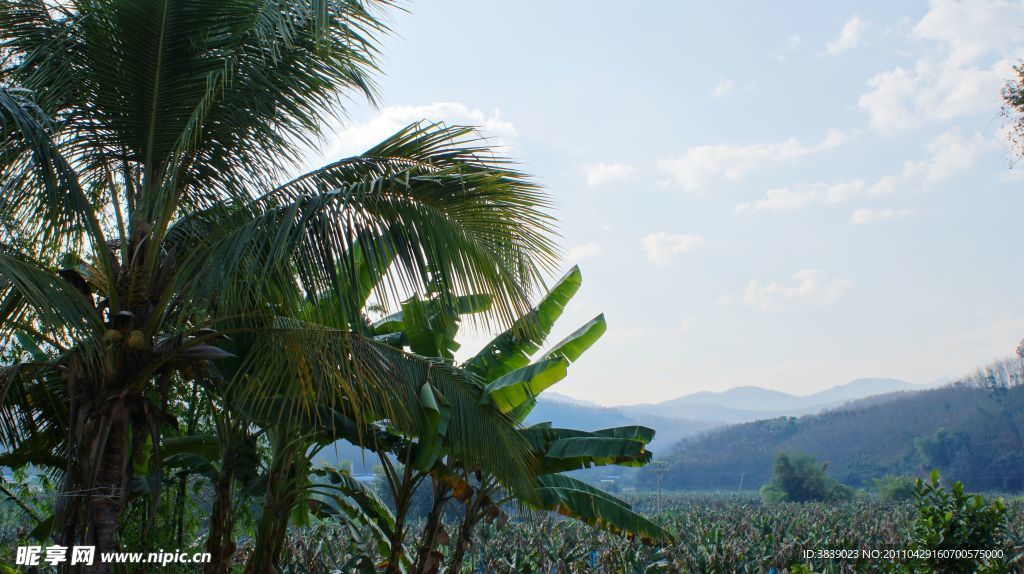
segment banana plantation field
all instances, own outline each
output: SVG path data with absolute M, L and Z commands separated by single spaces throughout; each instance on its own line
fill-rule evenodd
M 909 557 L 920 544 L 916 539 L 918 511 L 913 502 L 889 504 L 872 500 L 840 503 L 791 503 L 763 504 L 754 497 L 739 495 L 664 495 L 662 513 L 656 514 L 655 494 L 633 495 L 634 508 L 649 512 L 677 538 L 673 544 L 649 546 L 552 516 L 514 522 L 499 530 L 493 527 L 481 532 L 482 539 L 469 562 L 471 572 L 754 572 L 929 572 L 937 570 L 955 572 L 1024 572 L 1024 500 L 1009 500 L 1001 543 L 985 549 L 1004 556 L 985 565 L 944 559 L 932 564 Z M 838 559 L 819 558 L 831 551 L 844 556 Z M 804 558 L 810 552 L 816 557 Z
M 1024 572 L 1024 498 L 1007 499 L 1005 518 L 999 526 L 999 541 L 984 548 L 993 560 L 916 559 L 928 551 L 936 557 L 940 550 L 923 546 L 919 509 L 915 502 L 891 503 L 869 500 L 834 503 L 763 503 L 755 495 L 726 493 L 663 493 L 660 514 L 655 493 L 638 493 L 624 497 L 635 509 L 667 528 L 675 540 L 667 544 L 646 544 L 549 513 L 527 511 L 511 514 L 508 522 L 483 525 L 460 570 L 464 573 L 603 573 L 740 572 L 744 573 L 943 572 Z M 281 574 L 367 573 L 376 571 L 381 559 L 372 537 L 334 521 L 316 521 L 289 534 L 284 548 Z M 14 509 L 5 507 L 2 534 L 6 540 L 17 539 Z M 172 565 L 163 570 L 169 573 L 193 571 Z M 239 554 L 251 551 L 244 542 Z M 957 536 L 947 532 L 948 543 Z

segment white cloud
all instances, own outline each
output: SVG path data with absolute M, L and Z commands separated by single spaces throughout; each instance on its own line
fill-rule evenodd
M 381 109 L 378 115 L 365 122 L 339 127 L 329 139 L 326 155 L 329 159 L 333 159 L 363 152 L 412 123 L 423 120 L 430 122 L 444 122 L 449 125 L 467 125 L 479 128 L 482 134 L 490 139 L 492 145 L 513 145 L 517 136 L 515 126 L 501 117 L 500 109 L 488 114 L 480 109 L 474 109 L 457 102 L 441 102 L 428 105 L 412 106 L 389 106 Z
M 866 22 L 857 16 L 854 16 L 845 22 L 838 37 L 834 40 L 826 44 L 826 51 L 828 54 L 835 55 L 845 51 L 858 45 L 867 26 Z
M 986 141 L 982 135 L 977 133 L 969 137 L 965 136 L 959 128 L 954 128 L 932 139 L 926 146 L 928 154 L 921 167 L 923 174 L 923 182 L 927 185 L 936 184 L 966 172 L 972 168 L 983 151 L 994 148 L 993 142 Z
M 586 185 L 591 186 L 597 186 L 618 181 L 626 180 L 636 169 L 632 166 L 627 164 L 615 163 L 598 163 L 585 165 L 583 169 Z
M 668 266 L 675 255 L 698 248 L 704 244 L 704 238 L 699 235 L 683 235 L 658 232 L 642 237 L 641 242 L 649 260 L 660 266 Z
M 830 279 L 824 271 L 811 269 L 797 271 L 792 277 L 792 281 L 785 284 L 776 282 L 764 283 L 757 280 L 750 280 L 744 292 L 744 303 L 766 310 L 807 306 L 823 306 L 838 300 L 844 292 L 853 286 L 852 280 L 844 279 Z
M 986 140 L 979 132 L 966 137 L 958 127 L 949 130 L 931 139 L 925 146 L 926 156 L 917 162 L 905 161 L 901 173 L 880 178 L 869 190 L 872 194 L 885 194 L 909 188 L 923 190 L 969 171 L 976 163 L 982 152 L 996 147 L 997 143 Z
M 799 47 L 801 43 L 801 37 L 795 33 L 789 37 L 786 41 L 783 49 L 781 53 L 775 53 L 774 56 L 778 61 L 784 62 L 788 60 L 788 55 L 796 51 Z
M 764 211 L 793 211 L 813 205 L 834 204 L 869 195 L 879 195 L 911 190 L 926 190 L 940 183 L 969 171 L 984 151 L 998 147 L 997 143 L 985 139 L 979 132 L 967 137 L 959 128 L 953 128 L 931 139 L 925 146 L 925 157 L 917 161 L 905 161 L 899 173 L 886 175 L 870 184 L 861 179 L 856 179 L 832 183 L 816 183 L 793 189 L 788 187 L 769 189 L 764 198 L 751 202 L 738 203 L 735 209 L 737 213 L 754 213 Z
M 735 86 L 734 82 L 725 78 L 721 78 L 710 94 L 715 97 L 721 97 L 727 95 L 732 92 Z
M 791 211 L 803 208 L 813 204 L 826 203 L 838 203 L 856 195 L 863 191 L 867 185 L 863 180 L 857 179 L 831 184 L 817 183 L 798 191 L 787 188 L 770 189 L 766 193 L 765 198 L 752 202 L 739 203 L 736 207 L 736 211 L 740 213 L 755 213 L 761 211 Z
M 746 202 L 738 204 L 735 209 L 739 213 L 766 211 L 790 211 L 802 208 L 813 202 L 814 196 L 813 192 L 800 192 L 794 191 L 789 188 L 777 188 L 767 190 L 765 198 L 752 202 Z
M 812 145 L 805 145 L 792 138 L 784 141 L 747 145 L 731 145 L 727 144 L 701 145 L 688 148 L 680 158 L 660 160 L 657 166 L 670 177 L 673 182 L 687 191 L 700 191 L 716 180 L 740 181 L 750 172 L 769 166 L 790 164 L 806 156 L 833 149 L 842 144 L 846 137 L 840 130 L 830 130 L 820 143 Z
M 998 109 L 999 88 L 1010 75 L 1012 64 L 1024 54 L 1024 39 L 1019 32 L 1024 26 L 1024 4 L 1003 1 L 971 0 L 966 1 L 932 0 L 929 11 L 910 31 L 910 40 L 927 47 L 910 68 L 899 67 L 879 73 L 868 80 L 869 90 L 860 96 L 859 105 L 869 114 L 872 126 L 880 132 L 891 135 L 932 121 L 945 121 L 964 115 Z
M 984 56 L 989 53 L 1001 51 L 1020 42 L 1021 28 L 1024 24 L 1024 6 L 1019 2 L 1010 2 L 1003 0 L 931 0 L 930 9 L 915 26 L 912 33 L 915 37 L 945 43 L 954 62 L 968 62 Z
M 885 220 L 890 220 L 908 216 L 912 214 L 912 210 L 906 210 L 882 209 L 878 210 L 877 209 L 856 209 L 851 215 L 850 220 L 850 224 L 858 225 Z
M 570 248 L 567 253 L 566 260 L 571 263 L 578 263 L 584 260 L 598 256 L 601 252 L 600 245 L 595 242 L 588 242 L 588 243 Z

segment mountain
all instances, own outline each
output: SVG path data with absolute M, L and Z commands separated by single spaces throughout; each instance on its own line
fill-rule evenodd
M 582 402 L 566 402 L 558 398 L 550 398 L 551 392 L 545 392 L 539 399 L 537 404 L 524 423 L 528 425 L 544 422 L 551 422 L 555 427 L 571 428 L 589 431 L 619 426 L 640 425 L 651 427 L 657 431 L 655 439 L 650 446 L 654 452 L 668 448 L 680 439 L 721 426 L 722 421 L 706 420 L 695 420 L 658 416 L 649 414 L 636 416 L 618 407 L 591 406 Z
M 721 392 L 703 391 L 655 404 L 638 404 L 619 407 L 624 412 L 636 418 L 652 415 L 663 417 L 703 420 L 717 420 L 729 423 L 738 423 L 782 416 L 797 416 L 816 413 L 855 400 L 877 395 L 886 395 L 895 392 L 917 390 L 922 387 L 904 381 L 884 378 L 862 378 L 809 395 L 795 395 L 754 386 L 740 386 Z
M 602 406 L 594 402 L 569 396 L 553 391 L 548 390 L 543 393 L 542 398 L 549 401 L 573 404 L 583 406 L 598 408 L 602 408 Z
M 791 408 L 798 397 L 779 391 L 753 386 L 740 386 L 721 392 L 704 391 L 687 395 L 660 403 L 658 406 L 666 409 L 677 408 L 695 405 L 719 405 L 741 410 L 777 410 Z
M 658 455 L 664 455 L 679 441 L 729 424 L 786 416 L 796 416 L 815 413 L 854 400 L 872 396 L 871 401 L 880 402 L 891 400 L 892 394 L 878 394 L 919 388 L 912 384 L 892 379 L 859 379 L 812 395 L 800 396 L 754 386 L 737 387 L 723 392 L 699 392 L 660 403 L 605 407 L 592 402 L 551 391 L 545 391 L 524 423 L 528 425 L 549 421 L 556 427 L 595 430 L 619 426 L 642 425 L 656 429 L 656 436 L 649 448 Z M 379 462 L 375 456 L 343 441 L 325 450 L 318 459 L 325 463 L 336 464 L 344 460 L 351 460 L 355 474 L 370 473 Z
M 972 384 L 963 383 L 910 393 L 898 392 L 856 400 L 818 414 L 799 417 L 783 417 L 731 425 L 683 440 L 670 452 L 658 458 L 670 463 L 670 471 L 664 476 L 664 487 L 682 489 L 719 489 L 756 488 L 770 478 L 774 457 L 780 452 L 810 454 L 827 463 L 830 476 L 853 486 L 869 486 L 872 480 L 890 474 L 922 476 L 937 467 L 948 480 L 962 480 L 970 490 L 1024 491 L 1024 385 L 992 386 L 988 381 Z M 830 400 L 852 396 L 839 392 L 824 396 Z M 888 388 L 882 383 L 877 383 L 878 390 Z
M 555 426 L 590 431 L 620 426 L 641 425 L 653 428 L 657 431 L 655 440 L 649 445 L 651 450 L 657 454 L 663 448 L 666 452 L 680 440 L 723 425 L 721 421 L 697 421 L 646 415 L 635 417 L 617 408 L 601 406 L 548 391 L 540 397 L 536 406 L 525 421 L 526 426 L 549 421 Z M 321 464 L 338 465 L 347 460 L 351 462 L 353 471 L 357 475 L 370 474 L 379 463 L 377 456 L 345 441 L 340 441 L 328 447 L 316 458 Z
M 801 397 L 806 402 L 814 404 L 833 404 L 846 402 L 871 396 L 906 391 L 921 390 L 920 386 L 901 380 L 886 378 L 862 378 L 816 393 Z

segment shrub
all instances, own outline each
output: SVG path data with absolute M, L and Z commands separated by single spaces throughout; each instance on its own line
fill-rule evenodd
M 854 489 L 839 483 L 827 476 L 827 463 L 818 463 L 813 456 L 802 454 L 790 456 L 780 452 L 775 461 L 772 479 L 760 489 L 762 500 L 771 503 L 788 501 L 793 502 L 848 500 L 854 497 Z
M 939 552 L 928 558 L 917 561 L 916 566 L 927 572 L 958 573 L 981 572 L 1008 572 L 1001 560 L 986 560 L 952 557 L 941 551 L 970 550 L 992 550 L 1001 548 L 1005 538 L 1006 506 L 1000 497 L 988 503 L 982 495 L 966 495 L 963 482 L 955 482 L 948 492 L 940 483 L 940 472 L 934 469 L 928 482 L 917 479 L 915 487 L 915 495 L 918 514 L 914 530 L 912 549 Z
M 913 500 L 915 498 L 916 486 L 916 479 L 909 476 L 888 475 L 874 481 L 875 488 L 878 498 L 883 502 L 901 502 Z

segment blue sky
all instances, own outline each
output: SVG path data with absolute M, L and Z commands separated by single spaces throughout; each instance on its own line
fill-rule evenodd
M 1010 354 L 1024 334 L 1021 256 L 1024 168 L 1011 169 L 998 92 L 1024 52 L 1024 4 L 1003 2 L 650 2 L 640 5 L 607 1 L 491 2 L 448 0 L 412 3 L 392 21 L 395 35 L 386 40 L 381 109 L 356 104 L 325 147 L 324 160 L 360 151 L 412 121 L 423 119 L 478 125 L 547 187 L 557 204 L 568 265 L 580 263 L 585 284 L 554 336 L 561 336 L 598 313 L 606 312 L 610 331 L 557 388 L 558 392 L 607 404 L 654 402 L 701 390 L 756 384 L 803 395 L 860 377 L 885 376 L 923 383 L 964 374 L 994 358 Z

